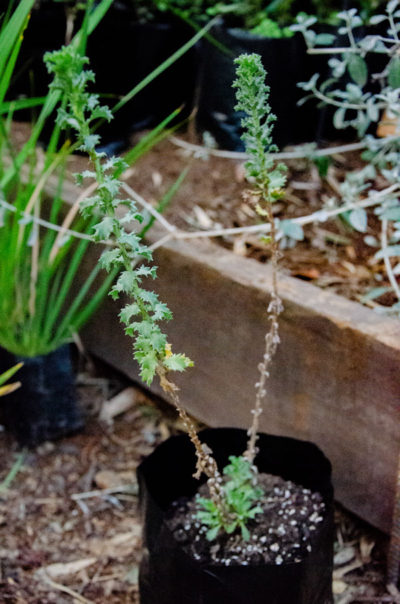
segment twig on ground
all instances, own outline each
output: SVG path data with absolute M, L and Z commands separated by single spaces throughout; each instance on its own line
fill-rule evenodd
M 43 581 L 53 588 L 69 595 L 76 600 L 84 604 L 95 604 L 94 600 L 89 600 L 80 595 L 79 593 L 64 585 L 54 581 L 48 577 L 48 576 L 45 572 L 41 572 L 36 575 L 41 578 Z
M 133 495 L 137 495 L 137 485 L 133 484 L 127 485 L 120 485 L 120 486 L 94 490 L 85 492 L 77 493 L 71 495 L 71 499 L 75 501 L 96 497 L 100 497 L 116 493 L 128 493 Z

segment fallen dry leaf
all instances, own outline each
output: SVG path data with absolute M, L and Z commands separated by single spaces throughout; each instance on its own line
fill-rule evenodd
M 373 549 L 375 545 L 375 541 L 368 536 L 366 535 L 362 535 L 360 539 L 360 545 L 359 543 L 361 558 L 364 564 L 370 563 L 371 559 L 371 554 Z
M 94 481 L 97 487 L 101 489 L 110 489 L 117 488 L 123 485 L 135 484 L 136 478 L 134 471 L 129 471 L 117 472 L 109 470 L 102 470 L 97 472 L 94 478 Z
M 43 571 L 51 578 L 55 579 L 61 576 L 69 575 L 74 574 L 92 565 L 97 562 L 97 558 L 92 557 L 90 558 L 85 558 L 69 562 L 64 563 L 62 562 L 58 563 L 54 563 L 43 568 L 38 571 L 38 573 L 43 573 Z
M 340 579 L 348 573 L 354 570 L 362 567 L 363 565 L 362 560 L 358 559 L 353 562 L 349 564 L 338 569 L 335 569 L 333 574 L 333 578 L 336 579 Z
M 339 579 L 334 579 L 332 583 L 332 586 L 333 594 L 338 595 L 342 594 L 347 588 L 347 584 L 343 581 Z
M 356 555 L 356 549 L 352 546 L 345 546 L 336 553 L 334 557 L 334 566 L 341 566 L 346 564 L 355 559 Z
M 114 558 L 125 557 L 132 554 L 141 539 L 141 527 L 138 525 L 134 525 L 132 530 L 128 532 L 118 534 L 111 538 L 105 539 L 95 538 L 89 539 L 86 545 L 88 551 L 99 557 L 107 557 Z
M 110 425 L 114 418 L 130 409 L 137 401 L 138 391 L 135 387 L 128 387 L 109 400 L 104 402 L 101 409 L 99 419 Z

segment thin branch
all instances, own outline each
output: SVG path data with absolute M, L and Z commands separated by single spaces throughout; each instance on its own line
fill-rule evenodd
M 359 142 L 323 149 L 319 149 L 315 151 L 307 151 L 302 145 L 298 151 L 281 152 L 269 154 L 273 158 L 279 160 L 301 159 L 309 156 L 310 154 L 314 157 L 321 157 L 364 149 L 366 146 L 366 142 Z M 168 138 L 172 143 L 191 152 L 205 155 L 207 154 L 212 156 L 245 161 L 250 158 L 246 152 L 239 152 L 211 149 L 204 146 L 186 142 L 174 136 Z
M 39 572 L 41 573 L 37 573 L 37 576 L 54 589 L 65 593 L 70 596 L 75 600 L 84 604 L 95 604 L 94 600 L 89 600 L 84 597 L 74 590 L 68 587 L 53 580 L 44 572 Z
M 164 226 L 168 231 L 172 232 L 176 230 L 176 227 L 171 224 L 149 203 L 139 194 L 128 185 L 127 183 L 123 182 L 121 187 L 127 193 L 137 202 L 149 212 L 152 216 L 158 220 L 160 224 Z
M 122 485 L 114 487 L 107 488 L 72 494 L 71 497 L 74 501 L 77 501 L 90 498 L 99 497 L 116 493 L 129 493 L 133 495 L 137 495 L 137 484 L 130 484 L 128 485 Z
M 314 55 L 333 54 L 356 53 L 362 53 L 361 49 L 359 49 L 348 47 L 334 47 L 332 48 L 310 48 L 307 50 L 307 54 Z
M 92 237 L 89 235 L 68 229 L 66 229 L 63 227 L 49 222 L 43 219 L 37 217 L 27 212 L 22 210 L 18 210 L 16 207 L 2 199 L 0 199 L 0 205 L 8 210 L 18 214 L 23 217 L 39 225 L 44 226 L 49 229 L 78 238 L 92 241 Z
M 310 214 L 292 219 L 292 222 L 301 226 L 316 222 L 324 222 L 330 218 L 354 209 L 371 207 L 381 202 L 382 198 L 400 189 L 400 183 L 396 183 L 385 189 L 358 202 L 355 202 L 329 209 L 322 209 Z M 219 229 L 201 231 L 187 232 L 181 231 L 177 229 L 176 231 L 167 235 L 153 245 L 152 249 L 155 249 L 169 240 L 173 240 L 216 237 L 246 233 L 268 233 L 271 227 L 269 223 L 261 223 L 261 224 L 242 227 L 223 228 Z
M 78 197 L 69 210 L 63 222 L 57 235 L 51 250 L 49 257 L 49 261 L 51 264 L 54 260 L 59 250 L 62 245 L 62 238 L 68 231 L 69 226 L 71 225 L 76 216 L 79 211 L 80 205 L 82 201 L 92 194 L 97 187 L 97 182 L 94 182 L 83 191 Z M 90 235 L 88 239 L 93 239 Z

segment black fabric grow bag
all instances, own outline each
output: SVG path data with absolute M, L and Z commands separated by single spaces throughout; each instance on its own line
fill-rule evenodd
M 23 361 L 24 365 L 15 376 L 21 383 L 21 387 L 14 392 L 2 398 L 0 406 L 1 414 L 1 419 L 7 430 L 11 432 L 22 446 L 34 446 L 42 442 L 59 438 L 82 428 L 83 424 L 82 416 L 78 406 L 75 385 L 75 377 L 73 373 L 70 355 L 70 347 L 66 345 L 49 354 L 30 358 L 16 356 L 0 348 L 0 373 L 9 368 L 19 361 Z
M 174 538 L 164 522 L 165 513 L 172 502 L 184 496 L 193 496 L 198 488 L 198 481 L 192 477 L 195 470 L 195 458 L 193 446 L 187 435 L 172 437 L 158 447 L 138 468 L 138 476 L 144 525 L 144 551 L 139 578 L 141 604 L 332 604 L 333 512 L 333 491 L 330 479 L 331 471 L 330 463 L 318 448 L 310 443 L 293 439 L 261 434 L 258 442 L 259 452 L 255 461 L 260 471 L 278 475 L 321 493 L 326 504 L 326 516 L 316 532 L 313 550 L 301 563 L 276 565 L 224 566 L 215 564 L 201 565 L 186 554 Z M 210 446 L 221 469 L 227 464 L 229 455 L 240 455 L 246 448 L 246 431 L 232 428 L 206 429 L 200 433 L 201 440 Z
M 223 53 L 213 42 L 204 41 L 201 71 L 201 88 L 197 120 L 200 127 L 211 132 L 222 147 L 233 150 L 243 150 L 243 144 L 240 139 L 241 129 L 240 123 L 242 115 L 234 110 L 235 94 L 232 84 L 235 78 L 236 66 L 232 60 L 243 53 L 259 53 L 267 73 L 266 84 L 271 87 L 269 101 L 272 111 L 277 117 L 273 132 L 273 141 L 280 147 L 290 144 L 314 140 L 314 124 L 316 111 L 315 106 L 297 107 L 297 101 L 305 95 L 297 86 L 297 82 L 305 80 L 306 48 L 302 37 L 299 33 L 290 38 L 271 39 L 253 35 L 246 31 L 238 28 L 227 28 L 222 25 L 217 25 L 210 31 L 213 37 L 230 51 L 230 54 Z

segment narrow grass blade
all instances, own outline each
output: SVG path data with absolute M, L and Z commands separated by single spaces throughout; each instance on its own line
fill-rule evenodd
M 4 384 L 6 382 L 23 366 L 23 365 L 22 361 L 0 375 L 0 385 Z
M 0 492 L 6 491 L 10 486 L 20 470 L 22 466 L 25 459 L 27 453 L 25 448 L 18 456 L 15 462 L 7 475 L 3 481 L 0 485 Z
M 159 213 L 163 213 L 170 203 L 176 193 L 179 189 L 187 174 L 190 168 L 190 165 L 182 171 L 176 180 L 173 184 L 167 191 L 158 204 L 157 208 L 156 208 Z M 140 236 L 143 237 L 153 225 L 156 219 L 155 216 L 151 216 L 149 221 L 141 231 Z
M 179 49 L 175 52 L 142 80 L 113 107 L 112 112 L 116 112 L 121 108 L 158 76 L 171 66 L 172 64 L 182 56 L 202 38 L 205 34 L 215 23 L 215 19 L 211 21 L 198 32 L 186 43 Z

